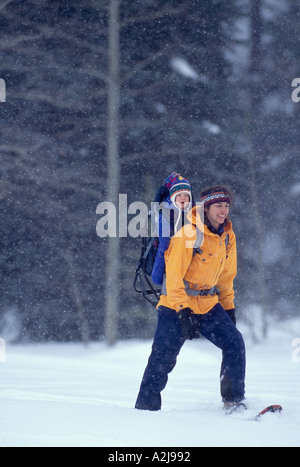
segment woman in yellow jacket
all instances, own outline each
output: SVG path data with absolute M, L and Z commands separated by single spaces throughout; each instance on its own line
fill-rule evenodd
M 167 384 L 168 376 L 175 366 L 177 357 L 186 339 L 194 339 L 202 335 L 223 351 L 220 381 L 221 387 L 221 395 L 225 408 L 231 411 L 240 407 L 247 408 L 242 402 L 245 396 L 245 347 L 243 337 L 236 327 L 233 282 L 237 272 L 236 239 L 228 216 L 233 197 L 232 190 L 225 186 L 211 186 L 201 192 L 201 200 L 204 205 L 204 235 L 203 243 L 196 253 L 193 247 L 197 237 L 197 229 L 203 230 L 196 206 L 189 215 L 189 222 L 171 239 L 169 247 L 165 254 L 166 270 L 165 286 L 158 307 L 158 321 L 151 354 L 143 378 L 135 408 L 142 410 L 161 410 L 161 393 Z M 183 193 L 177 193 L 182 197 Z

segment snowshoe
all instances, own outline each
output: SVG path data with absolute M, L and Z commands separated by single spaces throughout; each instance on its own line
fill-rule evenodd
M 225 402 L 224 405 L 224 412 L 228 415 L 235 413 L 241 413 L 247 410 L 247 407 L 245 403 L 241 402 Z

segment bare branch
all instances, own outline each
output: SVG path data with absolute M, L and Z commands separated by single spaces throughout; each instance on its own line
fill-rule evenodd
M 8 4 L 12 2 L 12 0 L 2 0 L 0 3 L 0 11 L 2 11 Z
M 169 49 L 170 45 L 168 43 L 164 48 L 152 54 L 144 60 L 141 61 L 134 67 L 132 69 L 127 75 L 123 77 L 122 82 L 122 84 L 129 80 L 130 79 L 137 73 L 142 69 L 146 67 L 150 64 L 154 62 L 165 55 Z
M 165 16 L 173 16 L 178 15 L 182 13 L 192 4 L 194 0 L 186 0 L 182 5 L 176 8 L 166 7 L 162 8 L 161 10 L 155 11 L 152 14 L 146 13 L 144 15 L 140 15 L 126 18 L 122 21 L 121 27 L 126 26 L 129 24 L 138 23 L 149 21 L 161 18 Z
M 36 92 L 35 90 L 34 94 L 28 94 L 12 92 L 10 97 L 17 99 L 23 99 L 32 102 L 42 102 L 50 104 L 56 107 L 61 109 L 76 110 L 84 109 L 88 104 L 87 102 L 83 103 L 86 105 L 80 105 L 80 102 L 74 98 L 72 101 L 65 98 L 65 96 L 60 96 L 58 92 L 57 95 L 49 95 L 44 92 Z

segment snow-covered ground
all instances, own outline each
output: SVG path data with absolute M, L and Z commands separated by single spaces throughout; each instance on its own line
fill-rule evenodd
M 49 447 L 99 446 L 112 447 L 167 447 L 225 446 L 300 446 L 300 350 L 300 321 L 279 326 L 272 331 L 267 344 L 253 345 L 248 338 L 247 396 L 249 409 L 246 413 L 229 416 L 223 413 L 219 395 L 219 381 L 220 351 L 204 340 L 187 342 L 180 355 L 175 369 L 163 394 L 163 409 L 159 412 L 136 411 L 133 407 L 141 379 L 151 347 L 151 342 L 135 341 L 122 342 L 110 349 L 102 343 L 95 343 L 86 348 L 78 344 L 56 344 L 13 346 L 9 345 L 6 350 L 6 363 L 0 363 L 0 408 L 1 420 L 0 447 L 34 446 Z M 259 422 L 251 420 L 257 412 L 272 403 L 280 403 L 284 409 L 283 414 L 268 414 Z

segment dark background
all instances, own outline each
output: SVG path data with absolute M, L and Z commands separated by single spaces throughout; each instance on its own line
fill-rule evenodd
M 224 183 L 233 185 L 237 195 L 231 216 L 238 239 L 239 273 L 236 283 L 238 316 L 253 326 L 263 315 L 265 324 L 297 315 L 299 300 L 299 229 L 300 197 L 299 118 L 300 104 L 292 101 L 292 80 L 299 76 L 300 4 L 295 0 L 193 0 L 122 0 L 120 4 L 120 184 L 117 192 L 128 194 L 128 202 L 141 201 L 150 203 L 159 185 L 174 169 L 191 181 L 198 201 L 201 189 L 209 184 Z M 105 338 L 105 289 L 108 240 L 96 237 L 97 205 L 107 199 L 110 181 L 107 169 L 107 92 L 109 55 L 108 40 L 109 1 L 3 0 L 0 4 L 0 76 L 7 84 L 6 102 L 0 104 L 0 334 L 13 341 L 50 341 L 92 340 Z M 155 314 L 133 290 L 132 284 L 140 247 L 139 239 L 122 239 L 119 260 L 120 305 L 118 315 L 118 338 L 149 337 L 153 331 Z

